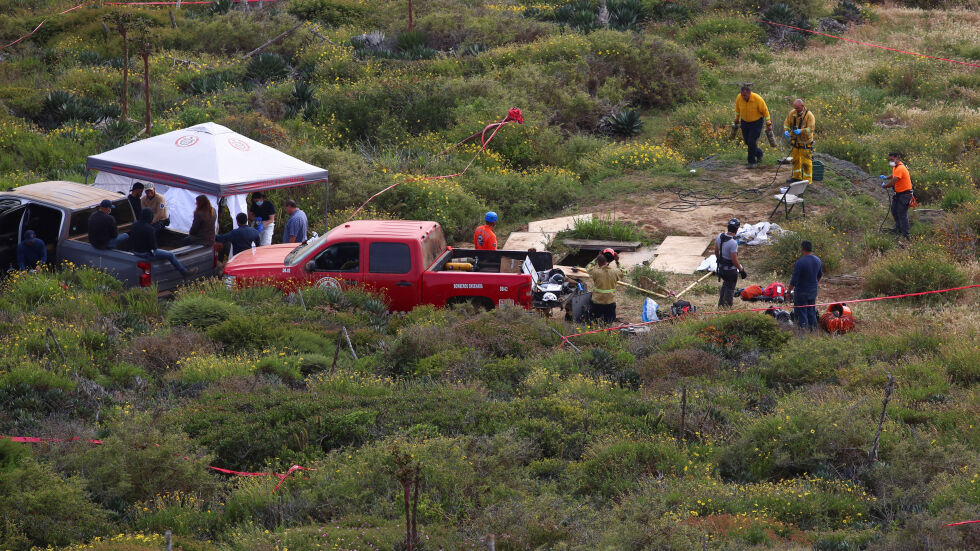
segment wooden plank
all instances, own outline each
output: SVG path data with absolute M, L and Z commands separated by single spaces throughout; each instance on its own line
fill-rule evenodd
M 572 248 L 577 248 L 581 250 L 595 250 L 600 251 L 606 248 L 612 248 L 618 252 L 623 251 L 630 252 L 635 251 L 641 246 L 641 242 L 627 242 L 607 240 L 593 240 L 571 239 L 563 239 L 563 244 Z

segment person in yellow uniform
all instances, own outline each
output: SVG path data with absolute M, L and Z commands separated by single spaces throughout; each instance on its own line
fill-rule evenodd
M 784 122 L 784 136 L 791 140 L 791 154 L 793 165 L 792 177 L 786 183 L 805 180 L 812 183 L 815 117 L 805 106 L 801 99 L 796 99 L 793 104 L 793 108 L 787 116 Z
M 743 85 L 735 103 L 736 116 L 734 122 L 736 129 L 740 126 L 743 138 L 747 147 L 747 154 L 748 168 L 753 168 L 762 161 L 763 153 L 758 146 L 758 141 L 762 133 L 764 123 L 767 130 L 771 130 L 772 124 L 769 109 L 761 96 L 751 91 L 750 85 Z
M 587 272 L 593 280 L 593 287 L 591 301 L 591 316 L 605 323 L 613 323 L 616 319 L 616 292 L 618 281 L 624 276 L 620 267 L 618 254 L 610 248 L 603 250 L 587 268 Z M 614 261 L 616 268 L 609 264 Z

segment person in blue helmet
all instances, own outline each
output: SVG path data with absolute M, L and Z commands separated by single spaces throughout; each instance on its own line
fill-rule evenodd
M 474 234 L 474 245 L 476 250 L 497 250 L 497 239 L 493 229 L 498 219 L 497 213 L 493 211 L 488 211 L 485 216 L 485 224 L 477 227 Z

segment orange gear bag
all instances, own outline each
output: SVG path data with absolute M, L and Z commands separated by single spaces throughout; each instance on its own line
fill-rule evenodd
M 756 285 L 751 285 L 745 288 L 740 292 L 740 296 L 742 300 L 752 300 L 762 296 L 764 292 L 760 285 L 754 284 Z

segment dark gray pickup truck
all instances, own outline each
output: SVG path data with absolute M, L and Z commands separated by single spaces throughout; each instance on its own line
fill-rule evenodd
M 109 199 L 115 206 L 112 213 L 117 222 L 120 234 L 127 232 L 134 221 L 134 213 L 126 196 L 90 186 L 71 182 L 52 181 L 27 185 L 0 193 L 0 267 L 3 271 L 16 266 L 16 249 L 26 230 L 33 230 L 47 245 L 49 262 L 59 263 L 64 261 L 100 268 L 116 277 L 127 286 L 148 287 L 156 283 L 158 291 L 169 291 L 185 280 L 167 260 L 146 259 L 133 254 L 130 249 L 131 239 L 123 244 L 121 249 L 101 250 L 94 248 L 88 241 L 88 219 L 102 200 Z M 164 228 L 157 237 L 159 247 L 173 252 L 194 277 L 213 275 L 217 268 L 217 258 L 213 249 L 198 245 L 185 245 L 187 234 Z

